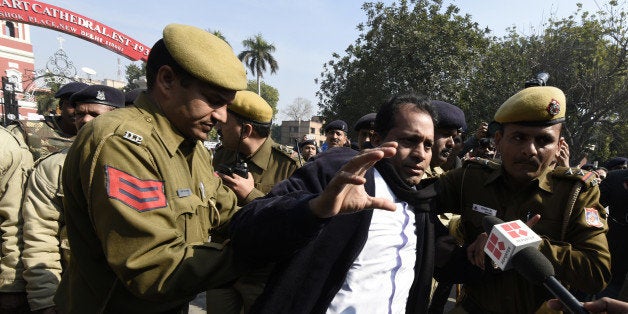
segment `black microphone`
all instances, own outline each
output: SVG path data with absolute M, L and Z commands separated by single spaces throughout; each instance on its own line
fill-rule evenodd
M 537 285 L 544 285 L 555 297 L 559 299 L 568 310 L 573 313 L 581 313 L 585 314 L 589 313 L 582 305 L 555 277 L 554 269 L 551 263 L 539 250 L 532 247 L 527 247 L 513 255 L 511 262 L 513 267 L 525 278 L 529 281 Z
M 500 224 L 504 223 L 504 221 L 499 218 L 495 216 L 484 216 L 482 220 L 482 224 L 484 229 L 487 234 L 491 233 L 494 226 Z

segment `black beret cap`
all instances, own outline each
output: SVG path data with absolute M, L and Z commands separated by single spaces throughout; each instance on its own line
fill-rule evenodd
M 348 127 L 346 122 L 342 120 L 334 120 L 325 126 L 324 130 L 326 132 L 330 130 L 340 130 L 346 132 L 348 131 Z
M 597 170 L 596 169 L 595 165 L 590 163 L 587 163 L 582 166 L 581 165 L 581 169 L 589 171 Z
M 142 92 L 146 90 L 142 88 L 137 88 L 135 89 L 134 89 L 125 93 L 125 105 L 129 105 L 132 104 L 139 95 Z
M 355 125 L 354 126 L 354 131 L 358 131 L 362 129 L 370 129 L 370 130 L 374 129 L 374 126 L 376 118 L 376 113 L 370 113 L 363 116 L 359 119 L 357 121 Z
M 628 158 L 624 157 L 615 157 L 606 162 L 605 167 L 606 169 L 611 170 L 616 167 L 618 167 L 628 163 Z
M 458 107 L 454 105 L 442 101 L 434 100 L 429 103 L 435 108 L 438 115 L 437 128 L 449 128 L 460 129 L 461 131 L 465 131 L 467 126 L 466 125 L 464 112 Z
M 61 98 L 66 96 L 69 97 L 73 94 L 87 87 L 89 85 L 81 82 L 71 82 L 64 85 L 55 93 L 54 97 L 57 98 Z
M 91 85 L 73 94 L 70 98 L 70 102 L 74 105 L 81 103 L 94 103 L 106 105 L 121 108 L 125 107 L 125 96 L 123 92 L 115 88 L 103 85 Z
M 312 145 L 316 146 L 316 142 L 315 141 L 310 139 L 311 140 L 305 140 L 299 143 L 299 148 L 301 148 L 306 145 Z

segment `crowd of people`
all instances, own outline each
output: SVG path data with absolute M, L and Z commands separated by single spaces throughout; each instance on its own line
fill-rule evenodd
M 109 86 L 68 83 L 58 90 L 59 113 L 38 127 L 46 129 L 34 137 L 21 122 L 0 129 L 1 154 L 0 159 L 0 313 L 187 313 L 190 300 L 205 291 L 207 313 L 442 313 L 454 286 L 457 300 L 450 313 L 549 313 L 565 306 L 543 287 L 536 285 L 514 269 L 498 269 L 484 252 L 488 238 L 482 218 L 492 215 L 505 221 L 523 220 L 542 238 L 537 250 L 552 264 L 557 279 L 584 303 L 582 308 L 592 312 L 624 313 L 628 311 L 628 251 L 621 243 L 628 234 L 628 158 L 616 157 L 601 165 L 571 166 L 563 129 L 568 104 L 563 90 L 542 84 L 521 89 L 503 102 L 489 123 L 483 123 L 469 133 L 463 110 L 453 104 L 408 92 L 393 95 L 374 112 L 364 114 L 353 126 L 357 141 L 350 141 L 348 123 L 337 119 L 324 125 L 325 144 L 306 138 L 293 148 L 274 142 L 270 135 L 273 110 L 263 98 L 247 89 L 246 69 L 228 44 L 207 31 L 192 26 L 170 23 L 150 51 L 146 66 L 147 89 L 124 93 Z M 203 145 L 213 128 L 220 135 L 221 145 L 211 152 Z

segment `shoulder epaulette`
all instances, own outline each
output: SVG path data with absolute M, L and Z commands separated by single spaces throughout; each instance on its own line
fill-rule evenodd
M 501 167 L 500 163 L 491 160 L 478 157 L 473 157 L 464 161 L 463 164 L 477 164 L 492 169 L 498 169 Z
M 116 130 L 115 133 L 130 142 L 140 145 L 143 143 L 145 137 L 150 135 L 152 131 L 153 127 L 151 117 L 141 115 L 135 119 L 129 119 L 122 122 Z
M 296 162 L 295 158 L 292 158 L 293 149 L 285 145 L 277 144 L 275 144 L 271 147 L 276 150 L 280 152 L 291 159 L 295 160 Z
M 598 185 L 600 181 L 595 173 L 585 170 L 578 168 L 565 167 L 561 166 L 557 166 L 551 173 L 552 176 L 556 178 L 575 180 L 582 182 L 584 187 L 586 188 Z

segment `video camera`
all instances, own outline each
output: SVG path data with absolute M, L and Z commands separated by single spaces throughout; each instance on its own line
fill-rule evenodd
M 547 72 L 541 72 L 537 74 L 536 75 L 534 79 L 529 80 L 524 83 L 525 88 L 531 87 L 534 86 L 546 86 L 550 76 Z
M 223 174 L 233 176 L 231 175 L 235 174 L 243 178 L 247 178 L 248 176 L 248 165 L 245 163 L 247 162 L 237 161 L 235 165 L 231 166 L 223 164 L 218 165 L 216 170 L 221 173 Z

